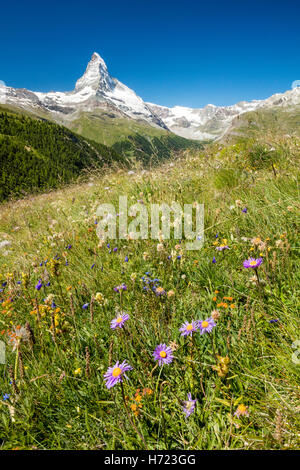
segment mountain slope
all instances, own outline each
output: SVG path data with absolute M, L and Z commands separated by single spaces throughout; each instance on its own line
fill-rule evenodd
M 261 108 L 255 111 L 249 112 L 242 115 L 238 116 L 232 121 L 231 125 L 222 138 L 222 140 L 227 140 L 235 136 L 249 136 L 253 134 L 264 134 L 268 133 L 280 135 L 290 134 L 300 137 L 300 105 L 296 106 L 280 107 L 275 107 L 267 109 Z
M 300 105 L 300 88 L 295 88 L 281 94 L 276 94 L 265 100 L 254 100 L 250 102 L 244 101 L 231 106 L 218 107 L 210 104 L 203 108 L 197 109 L 177 106 L 169 108 L 149 103 L 148 104 L 155 114 L 159 116 L 170 130 L 177 134 L 190 139 L 196 139 L 200 140 L 215 139 L 223 135 L 230 127 L 232 122 L 236 117 L 248 112 L 260 109 L 287 108 L 296 107 Z
M 55 187 L 73 180 L 85 170 L 94 167 L 99 168 L 105 165 L 111 165 L 116 161 L 118 165 L 126 164 L 126 159 L 110 148 L 98 143 L 85 139 L 63 127 L 45 120 L 35 119 L 25 115 L 8 111 L 4 108 L 0 108 L 0 201 L 6 199 L 12 195 L 19 196 L 29 191 L 44 190 Z

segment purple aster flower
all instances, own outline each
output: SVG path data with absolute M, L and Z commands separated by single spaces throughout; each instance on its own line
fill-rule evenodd
M 224 245 L 226 244 L 221 244 L 221 245 L 216 247 L 217 252 L 218 251 L 222 251 L 230 248 L 228 247 L 230 246 Z
M 249 259 L 244 261 L 243 264 L 244 267 L 246 268 L 250 268 L 255 269 L 259 266 L 260 266 L 263 260 L 262 258 L 254 259 L 256 258 L 249 258 Z
M 125 361 L 123 361 L 121 365 L 118 360 L 115 365 L 111 367 L 109 367 L 107 371 L 104 375 L 105 384 L 108 389 L 112 388 L 115 385 L 120 382 L 123 382 L 123 373 L 126 378 L 126 376 L 125 372 L 134 369 Z
M 116 318 L 112 320 L 110 325 L 111 327 L 111 329 L 122 328 L 126 320 L 127 321 L 129 319 L 129 315 L 127 314 L 122 314 L 120 313 Z
M 165 344 L 159 344 L 155 349 L 153 353 L 154 358 L 158 361 L 159 365 L 162 366 L 165 364 L 168 364 L 172 362 L 174 357 L 173 352 L 171 348 Z
M 216 325 L 216 324 L 211 316 L 205 320 L 201 320 L 197 323 L 199 323 L 199 327 L 201 331 L 201 335 L 205 333 L 210 333 L 212 330 Z
M 183 402 L 184 403 L 183 410 L 184 413 L 186 418 L 190 416 L 195 410 L 197 399 L 192 399 L 191 393 L 188 393 L 188 400 Z
M 35 287 L 37 290 L 40 290 L 42 286 L 42 282 L 40 278 L 38 281 L 38 282 Z
M 180 332 L 181 330 L 181 336 L 185 336 L 192 335 L 199 327 L 199 325 L 197 321 L 193 321 L 191 322 L 185 322 L 179 330 Z
M 124 284 L 122 284 L 118 286 L 114 287 L 114 291 L 116 292 L 125 291 L 127 290 L 127 288 L 126 284 L 122 283 Z

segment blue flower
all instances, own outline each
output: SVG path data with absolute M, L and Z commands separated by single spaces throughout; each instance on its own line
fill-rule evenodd
M 247 208 L 246 206 L 243 210 L 242 208 L 242 212 L 244 213 L 247 213 Z
M 125 262 L 128 262 L 129 260 L 128 256 L 125 256 Z
M 89 303 L 85 303 L 82 307 L 83 309 L 87 309 L 89 305 Z
M 212 260 L 212 264 L 213 262 L 215 265 L 216 261 L 215 255 Z
M 92 270 L 95 266 L 95 262 L 91 267 Z
M 38 281 L 38 282 L 35 287 L 37 290 L 40 290 L 42 286 L 42 282 L 40 278 Z
M 3 399 L 4 401 L 9 399 L 10 395 L 11 394 L 7 394 L 7 393 L 3 395 Z

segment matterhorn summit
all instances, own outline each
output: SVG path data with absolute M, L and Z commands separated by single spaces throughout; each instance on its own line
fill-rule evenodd
M 75 87 L 75 91 L 78 92 L 84 88 L 89 87 L 95 91 L 112 92 L 115 86 L 114 82 L 112 78 L 108 72 L 107 67 L 104 61 L 98 53 L 94 52 L 90 61 L 87 66 L 86 70 L 84 74 L 77 82 Z

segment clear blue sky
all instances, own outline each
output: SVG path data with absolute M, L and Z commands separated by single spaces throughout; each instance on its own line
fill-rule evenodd
M 76 81 L 83 73 L 92 53 L 96 51 L 104 58 L 112 75 L 136 91 L 144 100 L 168 106 L 178 105 L 196 107 L 201 107 L 207 104 L 228 105 L 242 100 L 261 99 L 290 88 L 293 81 L 300 79 L 300 0 L 242 0 L 238 1 L 200 0 L 121 0 L 25 1 L 2 1 L 0 11 L 0 79 L 10 86 L 27 88 L 35 91 L 72 90 Z

